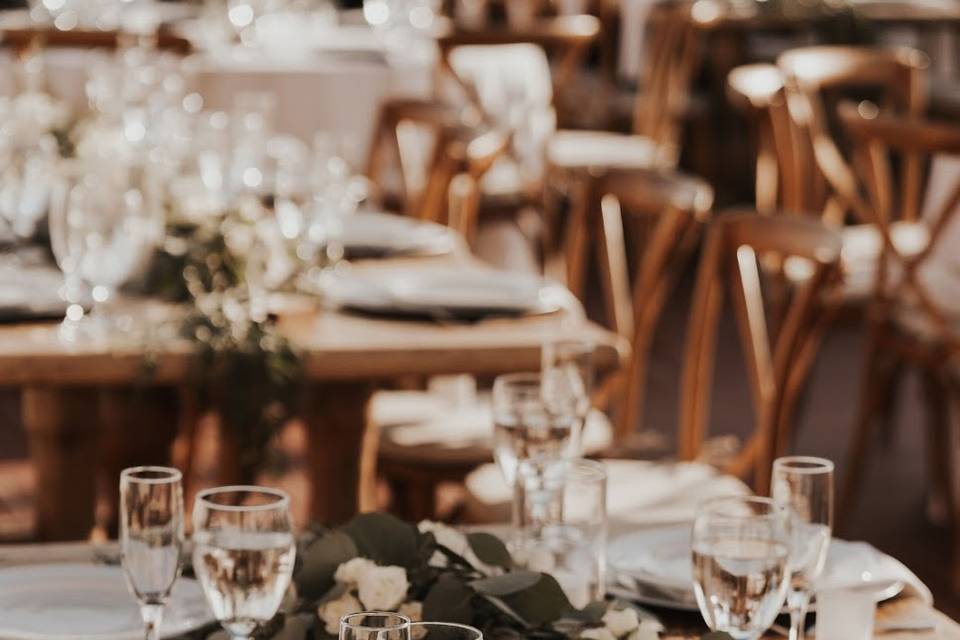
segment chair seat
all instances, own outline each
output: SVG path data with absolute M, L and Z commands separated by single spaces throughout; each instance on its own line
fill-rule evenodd
M 464 466 L 467 470 L 492 460 L 493 421 L 489 395 L 483 395 L 473 404 L 466 406 L 454 406 L 435 394 L 417 391 L 393 391 L 376 393 L 371 404 L 371 421 L 381 430 L 379 457 L 385 462 L 447 468 Z M 588 418 L 583 435 L 583 449 L 590 455 L 608 448 L 612 442 L 612 427 L 608 419 L 602 412 L 594 410 Z
M 646 137 L 602 131 L 586 131 L 562 130 L 556 132 L 548 141 L 546 153 L 548 162 L 551 166 L 563 169 L 598 168 L 632 169 L 639 168 L 649 168 L 655 165 L 657 148 L 653 141 Z
M 643 526 L 676 523 L 692 520 L 696 507 L 701 500 L 724 495 L 746 495 L 751 492 L 744 483 L 734 477 L 723 475 L 710 465 L 694 462 L 675 463 L 628 460 L 605 460 L 608 472 L 608 515 L 612 526 L 620 527 Z M 486 464 L 469 474 L 465 482 L 467 492 L 465 516 L 472 523 L 498 523 L 510 520 L 512 491 L 504 481 L 496 464 Z

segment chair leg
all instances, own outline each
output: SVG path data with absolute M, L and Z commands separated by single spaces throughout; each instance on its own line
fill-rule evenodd
M 837 528 L 842 531 L 847 524 L 858 494 L 866 457 L 873 437 L 873 433 L 879 412 L 887 405 L 887 400 L 883 395 L 883 390 L 888 387 L 886 380 L 888 374 L 881 342 L 881 328 L 872 325 L 869 330 L 860 399 L 857 416 L 854 424 L 851 444 L 847 453 L 846 470 L 837 512 Z
M 896 402 L 905 367 L 900 360 L 891 364 L 886 386 L 881 390 L 880 395 L 884 400 L 881 411 L 879 439 L 883 446 L 888 448 L 892 446 L 896 433 Z
M 944 383 L 935 371 L 928 370 L 923 373 L 923 384 L 927 405 L 927 431 L 929 486 L 929 502 L 933 507 L 932 511 L 935 515 L 932 519 L 940 523 L 952 524 L 952 513 L 951 456 L 949 449 L 951 445 L 948 399 Z
M 436 493 L 437 487 L 435 483 L 428 479 L 418 478 L 406 478 L 400 479 L 387 475 L 393 506 L 393 511 L 400 517 L 406 520 L 418 522 L 424 519 L 434 519 L 436 514 Z
M 956 481 L 957 461 L 957 429 L 960 418 L 960 382 L 950 379 L 941 388 L 944 394 L 942 428 L 939 440 L 936 444 L 941 460 L 943 488 L 948 507 L 947 512 L 949 520 L 952 549 L 952 585 L 955 592 L 960 592 L 960 493 L 957 489 Z

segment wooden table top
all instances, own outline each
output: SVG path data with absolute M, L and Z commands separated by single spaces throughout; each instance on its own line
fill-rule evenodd
M 496 318 L 473 323 L 440 323 L 432 321 L 378 318 L 310 308 L 285 311 L 281 316 L 281 329 L 303 356 L 308 378 L 315 381 L 339 381 L 392 378 L 403 375 L 429 375 L 447 373 L 491 374 L 539 369 L 542 343 L 548 339 L 589 338 L 596 344 L 595 362 L 599 371 L 610 371 L 622 363 L 630 350 L 625 340 L 571 311 L 518 318 Z M 0 325 L 0 386 L 129 384 L 138 381 L 159 384 L 177 383 L 189 376 L 192 360 L 191 344 L 181 340 L 168 340 L 159 345 L 150 330 L 146 339 L 114 338 L 98 343 L 87 340 L 74 345 L 60 341 L 56 322 Z M 357 268 L 369 272 L 403 269 L 474 269 L 481 268 L 470 258 L 386 260 L 368 263 Z M 134 317 L 169 313 L 145 306 L 134 309 Z M 145 355 L 149 352 L 157 365 L 148 375 L 145 365 Z
M 757 5 L 729 5 L 711 0 L 697 3 L 692 15 L 701 27 L 708 30 L 719 29 L 747 30 L 752 29 L 781 29 L 804 28 L 819 21 L 835 20 L 835 16 L 812 12 L 805 15 L 790 15 L 779 12 L 760 10 Z M 960 3 L 955 0 L 861 0 L 850 5 L 859 17 L 875 23 L 895 25 L 934 26 L 960 23 Z
M 877 620 L 884 623 L 911 622 L 935 620 L 937 624 L 937 631 L 880 633 L 875 636 L 879 640 L 960 640 L 960 624 L 915 597 L 901 597 L 880 605 L 878 609 Z M 118 552 L 116 543 L 94 545 L 86 543 L 57 543 L 53 544 L 0 545 L 0 569 L 13 566 L 45 563 L 94 562 L 101 558 L 115 556 Z M 684 613 L 682 622 L 674 624 L 669 614 L 663 617 L 669 631 L 663 636 L 663 640 L 692 640 L 700 637 L 703 629 L 695 629 L 697 617 Z M 778 635 L 769 635 L 766 640 L 783 639 Z

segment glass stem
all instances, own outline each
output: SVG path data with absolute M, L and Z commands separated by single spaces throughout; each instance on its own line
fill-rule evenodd
M 805 636 L 805 622 L 810 600 L 810 592 L 805 590 L 791 590 L 788 596 L 787 601 L 791 623 L 790 627 L 789 640 L 803 640 Z
M 141 615 L 145 625 L 145 640 L 159 640 L 159 629 L 163 615 L 163 604 L 145 604 L 141 606 Z

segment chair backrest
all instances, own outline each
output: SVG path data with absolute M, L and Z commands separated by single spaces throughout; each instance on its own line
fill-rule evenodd
M 743 478 L 752 474 L 757 491 L 766 491 L 771 461 L 784 451 L 791 428 L 791 405 L 802 387 L 822 335 L 825 288 L 839 277 L 841 242 L 839 234 L 815 220 L 793 216 L 763 216 L 751 211 L 722 213 L 711 225 L 703 252 L 690 313 L 681 394 L 678 456 L 686 461 L 697 458 L 704 444 L 711 400 L 715 354 L 724 291 L 728 289 L 743 348 L 755 419 L 752 437 L 727 470 Z M 764 295 L 769 274 L 758 266 L 769 254 L 777 257 L 781 263 L 792 257 L 810 263 L 809 274 L 793 286 L 777 325 L 772 328 Z
M 474 235 L 478 203 L 476 194 L 477 184 L 493 163 L 506 152 L 507 137 L 482 125 L 471 126 L 464 123 L 460 111 L 435 102 L 410 99 L 394 99 L 382 104 L 367 164 L 367 175 L 382 193 L 389 191 L 385 164 L 392 155 L 399 173 L 400 207 L 407 215 L 452 226 L 469 238 Z M 425 154 L 423 141 L 429 142 Z
M 757 146 L 755 165 L 755 203 L 758 213 L 771 214 L 780 209 L 798 210 L 801 203 L 800 195 L 790 191 L 797 186 L 790 178 L 795 170 L 792 166 L 795 154 L 792 128 L 787 108 L 783 74 L 774 64 L 757 63 L 737 67 L 730 72 L 727 79 L 727 95 L 732 105 L 746 115 L 751 122 L 756 136 Z
M 789 113 L 794 130 L 789 182 L 789 190 L 801 199 L 790 208 L 811 212 L 821 212 L 830 223 L 842 223 L 848 212 L 831 195 L 825 181 L 843 160 L 846 145 L 832 115 L 838 102 L 852 97 L 877 99 L 886 109 L 913 116 L 921 115 L 926 109 L 926 70 L 930 62 L 924 53 L 911 49 L 886 49 L 846 46 L 814 46 L 787 51 L 778 58 L 777 65 L 785 75 Z
M 691 3 L 681 1 L 677 2 L 660 2 L 652 6 L 647 18 L 644 58 L 640 85 L 634 105 L 633 130 L 635 134 L 646 136 L 656 143 L 666 164 L 674 166 L 679 158 L 682 123 L 689 102 L 693 77 L 699 62 L 699 39 L 696 24 L 691 15 Z
M 595 179 L 594 201 L 600 205 L 600 214 L 591 216 L 599 225 L 599 266 L 608 320 L 616 332 L 632 342 L 631 359 L 620 397 L 621 401 L 617 414 L 616 439 L 622 443 L 638 425 L 642 419 L 649 354 L 654 333 L 669 295 L 696 245 L 702 226 L 709 218 L 713 202 L 713 189 L 703 179 L 673 171 L 646 170 L 614 171 Z M 638 257 L 632 275 L 629 270 L 626 247 L 631 243 Z M 633 230 L 635 242 L 629 243 L 626 235 Z
M 960 155 L 960 126 L 887 114 L 871 102 L 840 104 L 839 119 L 852 143 L 853 167 L 833 172 L 831 184 L 838 196 L 862 221 L 876 226 L 882 234 L 884 259 L 880 261 L 876 283 L 876 300 L 882 304 L 900 305 L 907 304 L 926 315 L 938 332 L 938 336 L 954 348 L 960 348 L 960 337 L 949 317 L 957 318 L 960 307 L 955 298 L 957 275 L 952 273 L 930 271 L 941 260 L 953 260 L 952 256 L 944 256 L 938 250 L 948 250 L 944 243 L 960 204 L 960 172 L 956 168 L 943 174 L 935 186 L 932 182 L 936 162 Z M 924 237 L 920 243 L 908 242 L 898 231 L 897 222 L 916 222 L 922 214 Z

